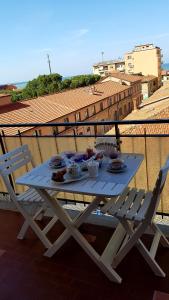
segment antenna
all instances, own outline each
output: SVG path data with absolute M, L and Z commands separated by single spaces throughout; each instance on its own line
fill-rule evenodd
M 52 74 L 51 67 L 50 59 L 49 54 L 47 54 L 47 58 L 49 67 L 50 74 Z
M 102 58 L 102 63 L 104 60 L 104 51 L 101 52 Z

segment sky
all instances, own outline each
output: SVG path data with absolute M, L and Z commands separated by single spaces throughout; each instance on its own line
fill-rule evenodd
M 88 73 L 92 73 L 92 65 L 102 59 L 101 52 L 104 51 L 104 60 L 115 59 L 123 57 L 124 53 L 132 50 L 135 45 L 145 43 L 153 43 L 162 48 L 163 58 L 164 63 L 169 62 L 169 25 L 168 27 L 169 0 L 123 0 L 119 1 L 115 0 L 86 0 L 82 1 L 78 0 L 31 0 L 27 1 L 19 0 L 0 0 L 0 32 L 1 37 L 0 46 L 0 84 L 31 80 L 41 74 L 48 74 L 49 70 L 47 60 L 47 54 L 50 54 L 52 73 L 59 73 L 63 76 L 68 76 Z

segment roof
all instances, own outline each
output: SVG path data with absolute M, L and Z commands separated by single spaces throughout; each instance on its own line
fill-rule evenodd
M 137 120 L 154 119 L 169 118 L 169 86 L 168 84 L 168 88 L 162 87 L 155 92 L 151 97 L 143 101 L 142 107 L 138 110 L 135 110 L 131 112 L 128 116 L 123 119 L 126 120 Z M 120 126 L 120 132 L 124 134 L 144 134 L 144 129 L 145 127 L 147 133 L 152 134 L 163 134 L 168 133 L 169 135 L 169 124 L 147 124 L 143 125 L 126 125 Z M 114 134 L 114 129 L 112 129 L 107 133 L 110 134 Z M 163 95 L 163 91 L 165 91 L 165 97 L 160 96 Z M 156 94 L 156 96 L 153 95 Z
M 132 83 L 137 81 L 141 81 L 141 76 L 133 75 L 128 74 L 120 72 L 111 72 L 110 77 L 112 77 L 127 81 L 132 82 Z
M 9 94 L 4 94 L 0 93 L 0 98 L 6 97 L 11 95 Z
M 4 85 L 0 85 L 0 90 L 14 90 L 18 88 L 14 85 L 10 84 L 6 84 Z
M 161 73 L 161 75 L 169 75 L 169 70 L 162 70 Z
M 93 104 L 106 98 L 128 89 L 128 87 L 114 82 L 109 81 L 107 82 L 95 84 L 95 91 L 91 92 L 91 87 L 85 87 L 45 96 L 30 100 L 13 103 L 5 107 L 2 107 L 0 111 L 0 124 L 30 123 L 48 123 L 66 115 L 81 109 L 82 108 Z M 4 130 L 6 134 L 10 134 L 13 135 L 17 134 L 17 128 L 5 128 Z M 23 132 L 31 128 L 19 128 L 20 132 Z
M 99 62 L 94 64 L 93 66 L 104 65 L 108 65 L 118 63 L 124 63 L 126 62 L 122 59 L 118 60 L 111 60 Z
M 149 75 L 145 76 L 141 76 L 141 82 L 145 83 L 148 82 L 149 82 L 155 79 L 159 79 L 155 76 L 153 75 Z
M 129 134 L 144 134 L 145 130 L 146 132 L 146 134 L 169 134 L 169 124 L 165 124 L 166 123 L 162 124 L 150 124 L 136 125 L 129 128 L 122 133 Z M 149 118 L 150 120 L 153 119 L 169 119 L 169 105 L 168 107 L 162 110 L 158 113 Z

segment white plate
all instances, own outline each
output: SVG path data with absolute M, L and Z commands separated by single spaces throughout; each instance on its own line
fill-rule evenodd
M 89 174 L 85 172 L 85 174 L 82 173 L 81 176 L 80 176 L 76 178 L 72 178 L 67 172 L 64 176 L 64 180 L 65 179 L 63 182 L 58 182 L 54 180 L 51 180 L 59 184 L 63 184 L 79 181 L 85 179 L 89 177 Z
M 65 167 L 66 166 L 65 162 L 63 162 L 59 165 L 52 164 L 50 161 L 49 166 L 53 169 L 60 169 Z

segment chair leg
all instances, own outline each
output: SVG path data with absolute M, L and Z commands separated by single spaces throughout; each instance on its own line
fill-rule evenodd
M 145 231 L 146 227 L 147 229 L 147 224 L 140 224 L 136 230 L 134 232 L 129 222 L 125 221 L 127 220 L 122 220 L 121 222 L 127 232 L 130 236 L 129 240 L 123 245 L 125 246 L 121 248 L 114 259 L 113 263 L 113 267 L 117 267 L 117 266 L 125 256 L 132 248 L 135 245 L 146 261 L 149 265 L 152 270 L 156 275 L 161 277 L 165 277 L 165 273 L 163 271 L 157 263 L 154 258 L 144 245 L 140 239 L 140 238 Z
M 21 228 L 21 229 L 18 234 L 17 237 L 17 239 L 21 239 L 22 240 L 24 238 L 27 231 L 29 227 L 29 223 L 26 221 L 24 221 L 24 223 Z
M 158 231 L 160 233 L 161 237 L 160 242 L 163 246 L 164 247 L 165 247 L 169 248 L 169 242 L 167 238 L 165 236 L 161 231 L 158 226 L 158 224 L 157 226 L 154 222 L 153 224 L 152 222 L 151 227 L 153 231 L 154 232 Z
M 22 226 L 17 236 L 17 239 L 22 239 L 20 240 L 24 239 L 24 238 L 29 227 L 29 223 L 26 221 L 25 221 Z M 34 220 L 38 219 L 39 215 L 41 215 L 44 209 L 45 208 L 40 208 L 33 217 L 33 221 Z
M 146 248 L 140 239 L 139 239 L 137 244 L 136 245 L 136 246 L 139 251 L 143 256 L 146 261 L 152 270 L 155 274 L 156 275 L 161 277 L 165 277 L 166 275 L 160 267 L 153 257 L 151 257 L 150 253 Z
M 114 257 L 113 264 L 112 264 L 115 269 L 118 265 L 124 258 L 127 254 L 132 248 L 136 243 L 141 236 L 145 231 L 145 228 L 148 227 L 144 225 L 146 224 L 140 224 L 137 229 L 133 232 L 132 228 L 129 223 L 125 220 L 120 220 L 121 224 L 122 224 L 126 231 L 130 236 L 128 240 L 124 245 L 125 246 L 121 247 L 116 256 Z

